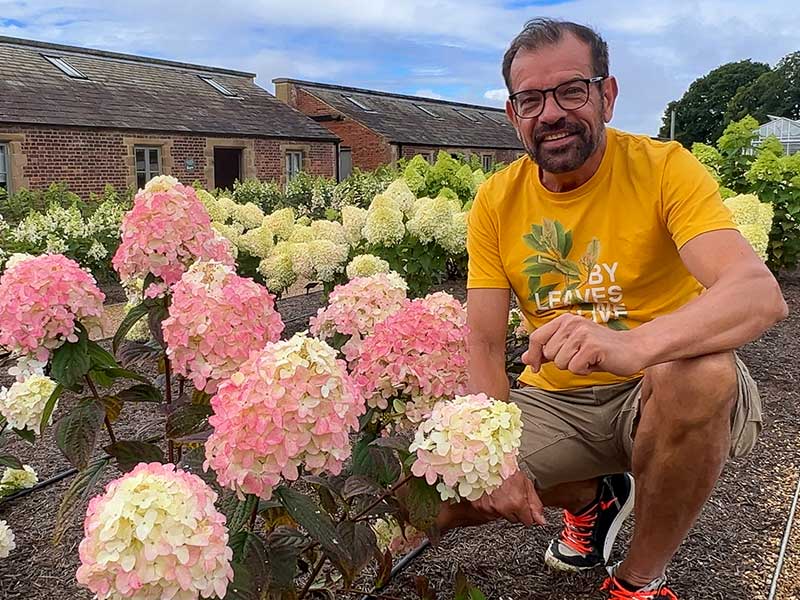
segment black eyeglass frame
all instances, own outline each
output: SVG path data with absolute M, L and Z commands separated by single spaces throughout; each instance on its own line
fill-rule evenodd
M 587 104 L 590 96 L 589 87 L 592 84 L 601 82 L 608 78 L 607 76 L 595 76 L 590 78 L 578 78 L 563 82 L 557 86 L 545 89 L 531 89 L 521 90 L 510 95 L 509 100 L 515 113 L 519 118 L 526 119 L 536 118 L 541 115 L 545 107 L 548 93 L 552 93 L 553 98 L 556 103 L 562 110 L 569 111 L 578 110 Z M 570 84 L 576 83 L 581 82 L 586 84 L 587 90 L 586 100 L 579 106 L 571 108 L 566 108 L 560 103 L 556 94 L 556 90 L 561 87 Z M 520 114 L 517 108 L 516 98 L 522 94 L 534 92 L 541 92 L 543 100 L 538 114 L 525 116 Z

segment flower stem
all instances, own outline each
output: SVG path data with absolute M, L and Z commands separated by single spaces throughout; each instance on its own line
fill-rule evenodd
M 112 428 L 112 426 L 107 413 L 103 407 L 104 413 L 104 423 L 110 439 L 111 443 L 114 444 L 116 443 L 116 438 Z M 95 386 L 88 373 L 84 377 L 95 399 L 99 402 L 101 402 L 99 394 Z
M 250 516 L 249 528 L 251 532 L 255 533 L 255 526 L 256 520 L 258 513 L 258 508 L 259 504 L 257 498 Z
M 165 393 L 165 398 L 167 406 L 170 406 L 172 402 L 172 388 L 171 363 L 165 351 L 164 356 Z M 175 454 L 174 443 L 172 440 L 168 440 L 168 462 L 174 464 L 175 460 Z
M 327 556 L 322 555 L 318 560 L 305 585 L 303 589 L 298 597 L 298 600 L 303 600 L 310 589 L 311 586 L 327 560 Z
M 351 521 L 356 521 L 362 518 L 381 502 L 393 494 L 412 479 L 413 475 L 409 474 L 400 480 L 388 490 L 383 493 L 364 509 L 352 518 Z

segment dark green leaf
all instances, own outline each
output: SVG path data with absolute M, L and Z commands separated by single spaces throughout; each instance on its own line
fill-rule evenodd
M 27 428 L 21 429 L 16 428 L 12 428 L 12 431 L 25 441 L 31 444 L 35 444 L 35 433 Z
M 205 460 L 205 450 L 202 446 L 183 453 L 181 460 L 178 465 L 180 469 L 198 476 L 219 494 L 222 491 L 217 482 L 214 470 L 209 468 L 206 472 L 202 467 Z
M 163 353 L 163 349 L 155 345 L 132 341 L 126 341 L 117 353 L 120 362 L 128 368 L 135 366 L 140 366 L 143 362 L 154 359 Z
M 427 531 L 434 526 L 441 507 L 441 499 L 439 493 L 435 487 L 431 486 L 423 479 L 415 477 L 408 482 L 408 493 L 405 499 L 405 503 L 409 516 L 409 522 L 415 527 L 421 531 Z
M 297 574 L 297 560 L 303 547 L 307 545 L 307 538 L 297 530 L 285 527 L 277 527 L 267 538 L 267 548 L 269 560 L 269 591 L 284 592 L 290 592 L 294 590 L 294 580 Z
M 343 521 L 337 525 L 337 533 L 347 549 L 351 557 L 353 570 L 357 573 L 363 569 L 377 550 L 378 550 L 376 537 L 372 529 L 367 523 L 363 522 Z
M 391 552 L 387 549 L 382 553 L 378 552 L 375 556 L 378 563 L 378 572 L 375 581 L 375 588 L 379 589 L 385 586 L 388 582 L 391 574 L 393 563 L 393 558 Z
M 103 370 L 105 374 L 113 378 L 127 379 L 141 382 L 152 386 L 150 379 L 133 371 L 122 368 L 108 368 Z
M 63 386 L 59 383 L 53 391 L 47 401 L 42 414 L 40 425 L 40 431 L 44 432 L 45 428 L 49 425 L 55 406 L 55 405 L 63 390 Z
M 234 553 L 233 561 L 245 567 L 256 591 L 260 594 L 266 586 L 268 577 L 268 552 L 265 544 L 257 534 L 249 531 L 239 531 L 231 536 L 229 543 Z
M 0 454 L 0 466 L 8 467 L 12 469 L 22 469 L 23 465 L 17 458 L 11 455 L 4 454 Z
M 461 569 L 459 568 L 456 574 L 455 581 L 454 600 L 486 600 L 485 596 L 479 589 L 475 587 L 469 582 Z
M 95 385 L 104 388 L 108 388 L 112 386 L 115 380 L 104 371 L 99 369 L 91 369 L 87 375 L 90 379 L 91 378 Z
M 234 573 L 234 577 L 233 581 L 229 583 L 224 597 L 227 600 L 260 600 L 261 594 L 257 586 L 255 575 L 247 565 L 232 560 L 231 565 Z
M 174 439 L 198 433 L 210 429 L 208 422 L 208 417 L 212 415 L 213 411 L 210 406 L 195 404 L 178 404 L 168 414 L 166 422 L 166 434 L 168 438 Z
M 162 323 L 168 316 L 168 310 L 164 304 L 161 302 L 153 306 L 152 306 L 148 313 L 148 325 L 153 338 L 162 348 L 166 348 L 163 335 Z
M 280 486 L 274 492 L 275 496 L 283 505 L 292 518 L 303 527 L 314 540 L 318 542 L 323 549 L 331 558 L 338 567 L 350 565 L 351 561 L 347 552 L 337 534 L 333 522 L 327 514 L 308 497 L 290 488 Z M 349 573 L 342 573 L 347 577 Z M 351 572 L 351 569 L 344 569 Z
M 53 379 L 67 387 L 73 386 L 79 382 L 89 370 L 91 365 L 88 349 L 88 338 L 85 330 L 81 329 L 77 342 L 72 343 L 68 342 L 54 351 L 51 364 L 51 375 Z
M 91 363 L 91 368 L 102 367 L 107 367 L 114 368 L 119 366 L 116 361 L 116 360 L 112 354 L 108 352 L 95 342 L 90 340 L 88 343 L 88 353 Z
M 53 536 L 53 543 L 58 544 L 71 523 L 73 514 L 83 508 L 83 504 L 93 492 L 93 487 L 100 478 L 111 459 L 110 457 L 102 457 L 94 460 L 84 469 L 76 475 L 63 497 L 57 513 Z
M 566 245 L 566 240 L 565 231 L 563 226 L 557 219 L 554 223 L 556 232 L 557 248 L 560 255 L 564 258 L 568 255 L 565 251 Z
M 371 478 L 361 475 L 355 475 L 348 478 L 345 482 L 342 488 L 342 496 L 347 499 L 360 495 L 368 495 L 377 496 L 384 492 L 384 488 Z
M 163 402 L 163 398 L 159 389 L 152 385 L 148 384 L 138 384 L 121 391 L 116 395 L 124 402 L 152 402 L 159 403 Z
M 564 238 L 564 244 L 562 248 L 562 256 L 566 258 L 571 251 L 573 242 L 573 238 L 572 231 L 566 231 Z
M 527 246 L 531 248 L 540 252 L 545 252 L 549 249 L 533 234 L 523 234 L 523 239 Z
M 234 533 L 239 531 L 247 525 L 258 502 L 258 497 L 253 494 L 247 494 L 244 501 L 234 497 L 235 503 L 232 510 L 226 513 L 227 519 L 227 526 L 230 532 Z
M 555 269 L 553 266 L 539 263 L 535 263 L 528 266 L 523 270 L 523 274 L 527 276 L 536 277 L 540 277 L 541 275 L 553 272 Z
M 612 319 L 607 322 L 607 325 L 610 329 L 620 331 L 626 331 L 630 328 L 622 321 L 617 319 Z
M 118 467 L 123 473 L 127 473 L 140 463 L 165 462 L 163 451 L 156 445 L 140 441 L 120 441 L 103 448 L 106 452 L 117 460 Z
M 85 469 L 93 450 L 98 432 L 102 426 L 105 414 L 105 410 L 99 403 L 92 399 L 84 399 L 67 414 L 58 420 L 55 425 L 55 434 L 56 442 L 59 448 L 72 465 L 79 469 Z
M 144 302 L 132 308 L 131 308 L 121 322 L 113 338 L 112 345 L 113 352 L 116 354 L 121 343 L 127 334 L 134 325 L 146 315 L 148 314 L 148 303 Z
M 400 461 L 391 449 L 370 445 L 375 438 L 370 434 L 364 434 L 356 443 L 353 450 L 353 464 L 352 471 L 354 475 L 363 475 L 373 478 L 381 485 L 388 486 L 396 482 L 401 473 Z

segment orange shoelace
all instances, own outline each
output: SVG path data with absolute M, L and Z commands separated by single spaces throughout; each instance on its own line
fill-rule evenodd
M 614 577 L 608 577 L 601 586 L 601 591 L 609 591 L 609 600 L 655 600 L 661 598 L 665 598 L 669 600 L 678 600 L 677 596 L 667 588 L 662 588 L 657 591 L 630 591 L 621 586 Z
M 591 510 L 585 511 L 583 515 L 574 515 L 568 511 L 564 510 L 563 517 L 564 523 L 564 527 L 561 533 L 561 541 L 567 546 L 579 553 L 585 555 L 592 552 L 591 540 L 591 536 L 594 525 L 598 515 L 598 511 L 595 505 Z

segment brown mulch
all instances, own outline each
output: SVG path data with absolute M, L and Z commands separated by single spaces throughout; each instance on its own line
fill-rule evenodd
M 760 386 L 765 402 L 765 429 L 760 443 L 749 458 L 730 461 L 712 498 L 670 567 L 670 581 L 682 600 L 766 600 L 800 467 L 800 413 L 797 360 L 800 356 L 800 315 L 800 275 L 783 277 L 782 286 L 792 311 L 788 319 L 740 352 Z M 452 598 L 452 578 L 459 567 L 489 598 L 573 600 L 597 597 L 601 571 L 579 576 L 558 576 L 546 570 L 541 561 L 546 542 L 557 533 L 558 514 L 551 511 L 547 528 L 526 528 L 500 523 L 450 533 L 437 548 L 425 551 L 383 593 L 396 598 L 414 599 L 414 576 L 425 575 L 441 600 Z M 9 600 L 90 599 L 92 594 L 76 585 L 74 575 L 78 565 L 77 546 L 81 538 L 82 510 L 60 546 L 50 545 L 55 512 L 70 482 L 69 478 L 23 498 L 0 504 L 0 515 L 15 531 L 18 546 L 7 559 L 0 559 L 0 599 Z M 34 447 L 5 435 L 0 447 L 35 467 L 41 481 L 70 467 L 55 446 L 51 427 Z M 315 293 L 282 299 L 278 307 L 287 325 L 286 336 L 305 328 L 307 316 L 315 313 L 322 295 Z M 132 439 L 139 431 L 164 424 L 154 406 L 129 405 L 115 427 L 120 439 Z M 800 522 L 795 527 L 777 600 L 799 600 Z M 628 524 L 620 536 L 613 558 L 620 558 L 631 531 Z M 445 286 L 463 300 L 463 281 Z M 55 417 L 74 403 L 75 398 L 64 398 Z M 104 432 L 97 448 L 109 443 Z M 0 385 L 8 385 L 8 378 L 0 377 Z M 103 483 L 115 475 L 111 468 Z

